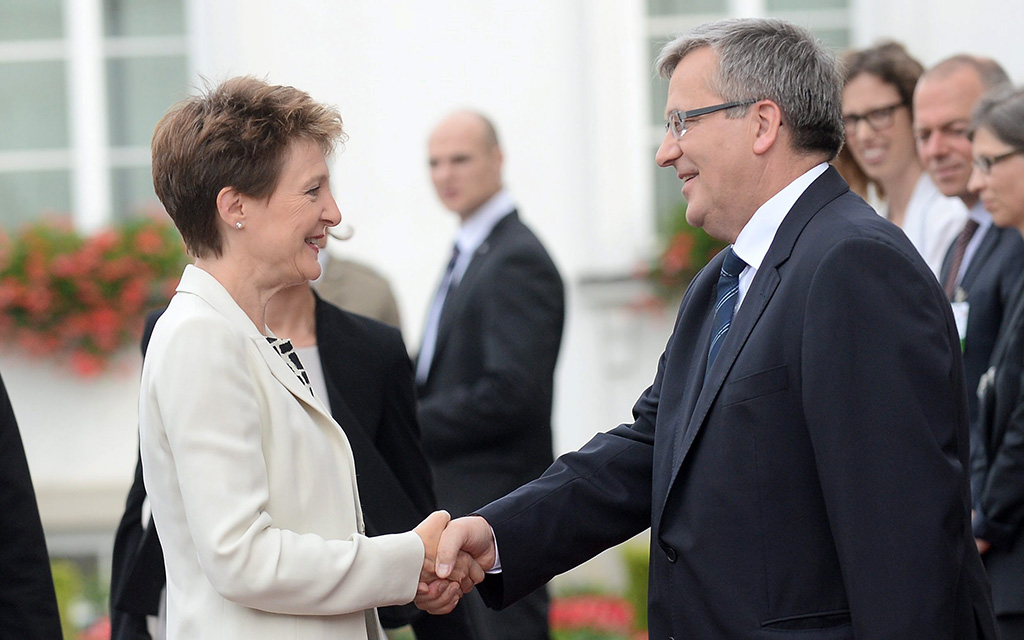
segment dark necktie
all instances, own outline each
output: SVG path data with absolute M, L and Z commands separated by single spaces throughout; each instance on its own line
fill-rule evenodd
M 980 225 L 973 218 L 968 220 L 963 229 L 957 237 L 955 241 L 950 266 L 944 285 L 945 292 L 949 300 L 953 301 L 955 296 L 959 274 L 968 244 Z
M 744 261 L 735 254 L 732 247 L 729 247 L 722 266 L 717 286 L 717 295 L 706 374 L 709 372 L 730 327 L 739 296 L 739 275 L 747 265 Z
M 452 287 L 454 269 L 460 253 L 458 245 L 454 245 L 452 255 L 430 309 L 424 331 L 423 340 L 419 354 L 415 374 L 416 383 L 424 384 L 428 376 L 436 345 L 437 335 L 443 308 Z

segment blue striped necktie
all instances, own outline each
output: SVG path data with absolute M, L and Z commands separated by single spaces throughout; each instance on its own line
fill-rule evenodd
M 722 344 L 729 329 L 739 297 L 739 275 L 747 265 L 742 259 L 738 257 L 730 245 L 722 265 L 717 287 L 717 296 L 706 373 L 710 372 L 711 367 L 720 350 Z

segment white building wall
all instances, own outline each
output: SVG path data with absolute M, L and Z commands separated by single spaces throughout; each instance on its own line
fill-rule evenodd
M 450 109 L 469 106 L 487 112 L 497 123 L 506 155 L 506 179 L 525 219 L 543 239 L 566 278 L 569 306 L 556 390 L 556 449 L 576 448 L 592 434 L 628 419 L 632 402 L 653 377 L 659 353 L 671 329 L 671 312 L 645 316 L 625 307 L 639 292 L 631 287 L 579 286 L 586 276 L 626 274 L 652 250 L 650 134 L 644 0 L 528 0 L 514 3 L 479 0 L 400 1 L 396 0 L 189 0 L 191 64 L 214 83 L 242 72 L 297 86 L 341 109 L 350 139 L 333 164 L 334 189 L 346 220 L 356 226 L 355 239 L 332 249 L 373 264 L 393 282 L 402 310 L 405 337 L 411 348 L 418 344 L 423 317 L 449 250 L 456 220 L 436 201 L 426 168 L 426 140 L 433 125 Z M 0 362 L 22 429 L 48 529 L 52 532 L 82 527 L 112 531 L 135 464 L 138 363 L 134 356 L 102 383 L 82 383 L 50 366 L 1 353 Z M 1024 23 L 1024 4 L 1013 0 L 979 0 L 970 8 L 952 0 L 853 0 L 854 42 L 862 47 L 884 36 L 902 40 L 926 65 L 962 49 L 999 58 L 1016 79 L 1024 78 L 1024 53 L 1018 45 L 1017 25 Z M 763 8 L 763 3 L 746 0 L 733 5 Z

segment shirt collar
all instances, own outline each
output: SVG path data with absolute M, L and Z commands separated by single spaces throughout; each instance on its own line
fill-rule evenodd
M 503 218 L 515 209 L 515 205 L 506 189 L 501 189 L 474 212 L 462 223 L 457 234 L 455 244 L 459 247 L 460 256 L 471 256 L 485 240 L 495 225 Z
M 784 218 L 802 194 L 828 167 L 827 163 L 820 163 L 797 178 L 758 208 L 739 234 L 733 246 L 734 252 L 749 266 L 755 271 L 759 268 L 765 257 Z
M 969 209 L 968 214 L 970 218 L 975 220 L 979 225 L 979 231 L 983 231 L 993 223 L 992 216 L 985 208 L 980 199 Z

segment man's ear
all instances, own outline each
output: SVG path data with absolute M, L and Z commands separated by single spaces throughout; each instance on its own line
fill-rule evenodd
M 777 104 L 770 100 L 763 100 L 753 105 L 756 117 L 755 124 L 757 128 L 753 151 L 759 155 L 764 154 L 776 144 L 782 124 L 782 117 L 781 110 Z
M 243 197 L 241 193 L 233 187 L 224 187 L 219 191 L 216 201 L 218 216 L 227 226 L 236 227 L 239 222 L 244 224 Z

